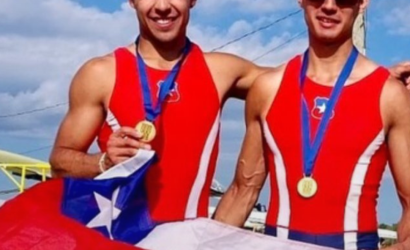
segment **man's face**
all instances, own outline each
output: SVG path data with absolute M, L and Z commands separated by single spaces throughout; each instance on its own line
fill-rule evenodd
M 165 43 L 173 41 L 181 36 L 185 36 L 186 28 L 188 24 L 189 20 L 190 9 L 196 4 L 196 0 L 129 0 L 130 4 L 136 11 L 140 25 L 140 32 L 145 35 L 160 42 L 164 42 Z
M 305 12 L 305 18 L 309 31 L 310 35 L 320 41 L 328 43 L 332 43 L 344 40 L 351 37 L 355 20 L 360 12 L 364 11 L 368 3 L 368 0 L 298 0 Z

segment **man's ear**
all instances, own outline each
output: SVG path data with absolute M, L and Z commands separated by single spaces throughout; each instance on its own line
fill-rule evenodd
M 135 9 L 135 1 L 133 0 L 128 0 L 130 6 L 134 9 Z
M 360 13 L 364 13 L 366 10 L 369 4 L 370 0 L 361 0 L 360 7 Z

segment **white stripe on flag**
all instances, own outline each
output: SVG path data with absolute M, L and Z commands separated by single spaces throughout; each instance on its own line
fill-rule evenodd
M 364 152 L 359 159 L 353 173 L 346 205 L 345 210 L 344 225 L 344 229 L 346 233 L 344 237 L 345 245 L 345 249 L 353 250 L 357 249 L 357 233 L 351 233 L 358 231 L 358 224 L 359 208 L 360 198 L 362 193 L 362 189 L 368 170 L 372 158 L 376 152 L 384 142 L 385 137 L 383 129 Z
M 139 149 L 136 155 L 133 157 L 111 168 L 105 172 L 101 174 L 94 179 L 99 180 L 104 180 L 119 177 L 127 177 L 134 173 L 139 169 L 145 165 L 148 161 L 154 157 L 155 153 L 154 151 L 150 151 Z
M 287 178 L 286 170 L 284 162 L 283 157 L 277 145 L 266 121 L 263 123 L 263 128 L 266 141 L 272 151 L 274 155 L 274 161 L 275 165 L 276 177 L 278 185 L 279 197 L 279 206 L 277 226 L 277 238 L 287 239 L 289 233 L 290 213 L 290 204 L 289 191 L 287 185 Z
M 198 219 L 179 222 L 168 223 L 157 226 L 147 237 L 137 244 L 137 246 L 145 249 L 162 250 L 257 250 L 331 250 L 327 248 L 290 240 L 273 237 L 262 234 L 244 230 L 217 222 L 206 218 L 198 218 Z

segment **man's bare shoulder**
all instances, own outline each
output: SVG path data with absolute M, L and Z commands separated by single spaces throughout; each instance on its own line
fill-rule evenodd
M 387 119 L 387 125 L 392 125 L 397 119 L 401 119 L 405 117 L 410 117 L 410 94 L 402 82 L 391 76 L 384 85 L 381 98 L 382 111 Z
M 79 69 L 75 75 L 72 81 L 70 89 L 70 96 L 75 99 L 82 97 L 81 92 L 87 93 L 89 97 L 93 97 L 97 98 L 101 102 L 108 100 L 111 92 L 115 83 L 116 71 L 116 67 L 115 58 L 113 54 L 109 54 L 102 56 L 93 58 L 84 63 Z
M 402 82 L 391 76 L 386 82 L 383 89 L 383 93 L 382 97 L 386 102 L 388 104 L 394 105 L 403 101 L 404 100 L 409 98 L 409 92 L 403 84 Z
M 76 79 L 81 78 L 79 79 L 85 78 L 88 80 L 96 80 L 98 81 L 103 80 L 108 78 L 112 78 L 112 76 L 115 76 L 115 69 L 116 67 L 115 58 L 113 54 L 108 54 L 108 55 L 97 57 L 95 57 L 89 60 L 82 65 L 78 71 L 75 77 Z
M 254 106 L 262 116 L 266 114 L 274 99 L 279 90 L 287 64 L 284 64 L 276 68 L 271 69 L 260 75 L 255 81 L 251 88 L 248 98 L 252 102 L 256 102 L 253 100 L 257 100 L 258 105 Z
M 276 68 L 268 70 L 264 73 L 262 74 L 256 79 L 254 85 L 253 83 L 252 89 L 256 89 L 254 91 L 258 92 L 259 93 L 265 92 L 265 95 L 271 95 L 273 90 L 275 93 L 279 88 L 285 71 L 286 65 L 287 64 L 282 64 L 284 65 L 281 65 Z

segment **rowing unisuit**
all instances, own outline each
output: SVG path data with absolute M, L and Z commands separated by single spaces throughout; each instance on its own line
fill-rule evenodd
M 341 249 L 377 249 L 378 244 L 376 207 L 379 187 L 387 161 L 388 155 L 380 108 L 380 98 L 383 87 L 389 76 L 388 70 L 380 68 L 358 82 L 345 86 L 333 113 L 314 167 L 313 176 L 319 186 L 316 193 L 312 198 L 304 198 L 297 192 L 297 184 L 303 177 L 301 127 L 301 99 L 299 81 L 299 73 L 301 69 L 301 57 L 298 56 L 288 63 L 281 85 L 264 122 L 265 155 L 271 175 L 271 199 L 268 212 L 266 233 L 283 238 L 298 240 Z M 325 110 L 332 87 L 323 86 L 307 78 L 303 90 L 308 106 L 312 135 L 314 135 Z
M 149 206 L 154 220 L 158 222 L 165 222 L 182 220 L 186 218 L 208 217 L 208 203 L 210 188 L 215 169 L 218 151 L 220 112 L 220 103 L 217 90 L 205 61 L 203 53 L 197 45 L 193 45 L 176 79 L 174 88 L 165 101 L 161 114 L 156 121 L 157 135 L 151 145 L 157 153 L 159 160 L 149 171 L 146 180 Z M 121 126 L 135 127 L 137 123 L 145 118 L 142 92 L 136 64 L 135 55 L 125 48 L 115 50 L 116 68 L 116 81 L 108 109 L 107 119 L 99 133 L 98 140 L 99 146 L 104 153 L 106 149 L 106 144 L 110 134 Z M 154 69 L 147 66 L 147 70 L 153 102 L 157 102 L 159 87 L 169 72 L 165 70 Z

